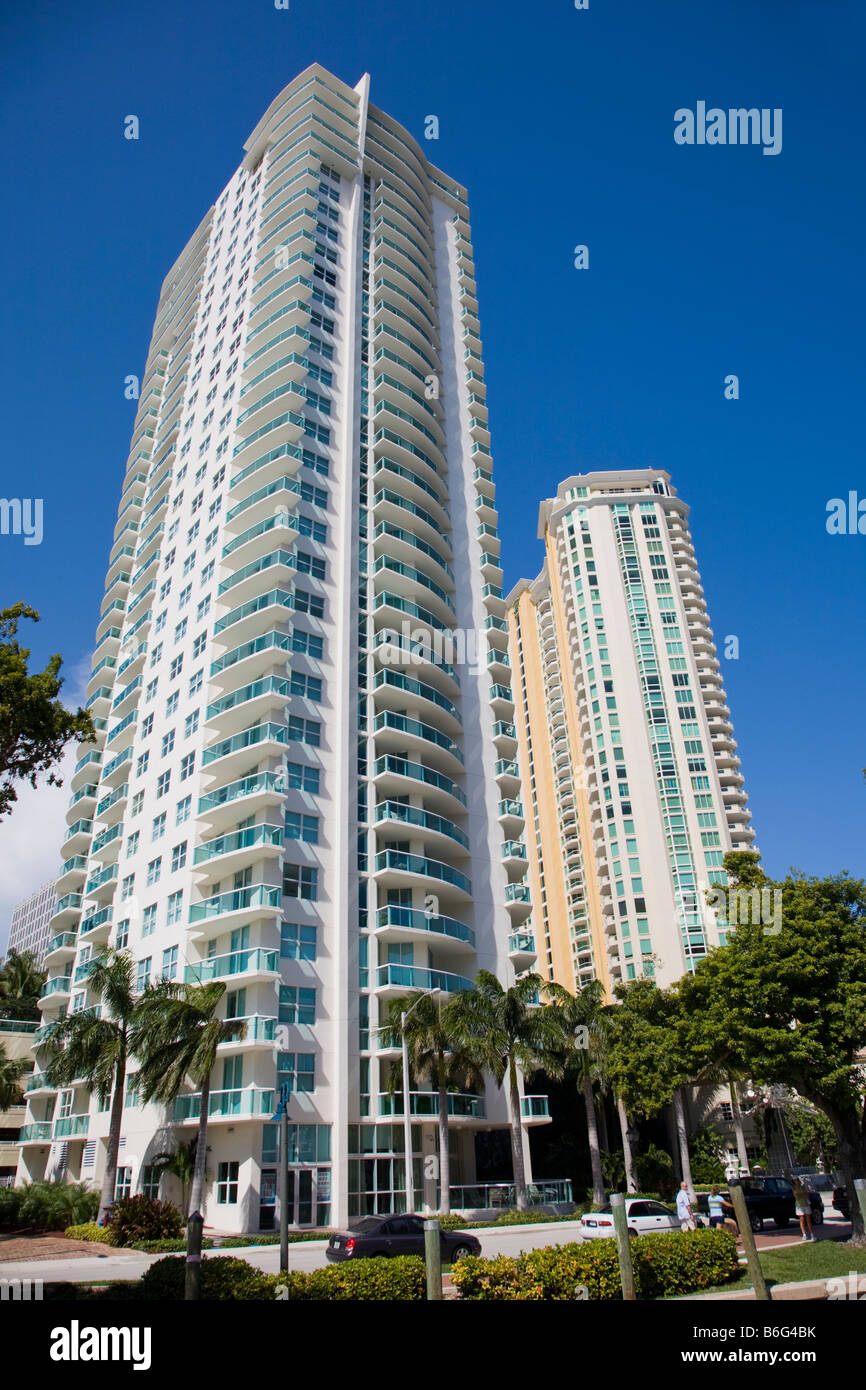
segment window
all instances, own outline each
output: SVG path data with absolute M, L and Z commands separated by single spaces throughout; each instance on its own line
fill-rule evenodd
M 188 619 L 185 617 L 175 626 L 174 639 L 175 645 L 185 637 L 188 625 Z
M 147 875 L 146 882 L 147 886 L 152 886 L 159 881 L 161 874 L 161 856 L 158 856 L 147 864 Z
M 156 794 L 158 798 L 167 794 L 170 786 L 171 774 L 170 769 L 162 773 L 158 778 L 157 785 Z
M 149 759 L 149 751 L 146 751 L 137 758 L 135 768 L 135 776 L 142 776 L 147 770 Z
M 195 753 L 190 753 L 182 758 L 180 769 L 180 780 L 186 780 L 191 776 L 194 770 L 195 762 Z
M 115 944 L 116 950 L 120 951 L 126 948 L 128 942 L 130 919 L 126 918 L 117 923 Z
M 137 852 L 140 835 L 140 832 L 136 830 L 127 839 L 125 853 L 126 857 L 131 857 Z
M 131 1193 L 132 1175 L 132 1171 L 131 1167 L 123 1166 L 125 1167 L 118 1167 L 116 1172 L 115 1195 L 115 1200 L 123 1199 L 129 1197 Z
M 197 693 L 201 689 L 203 681 L 203 673 L 200 669 L 190 678 L 189 687 L 189 696 L 191 697 Z
M 302 840 L 314 844 L 318 843 L 318 837 L 319 821 L 318 817 L 294 812 L 285 812 L 285 834 L 287 839 Z
M 212 560 L 205 565 L 202 571 L 200 581 L 200 586 L 205 587 L 211 580 L 213 576 L 216 561 Z
M 217 1191 L 216 1200 L 217 1204 L 237 1205 L 238 1193 L 239 1161 L 234 1161 L 218 1163 Z
M 158 678 L 154 678 L 146 687 L 145 696 L 145 702 L 149 701 L 155 697 L 158 685 Z
M 170 667 L 169 674 L 170 679 L 173 680 L 178 676 L 182 668 L 183 662 L 183 654 L 180 654 L 172 660 Z
M 197 659 L 203 652 L 206 646 L 207 636 L 205 632 L 198 634 L 194 642 L 192 651 L 193 660 Z
M 166 702 L 166 718 L 170 717 L 177 709 L 179 698 L 179 691 L 174 691 L 168 698 Z
M 199 720 L 199 712 L 195 711 L 185 718 L 184 732 L 184 737 L 188 738 L 197 731 Z
M 187 584 L 178 596 L 178 608 L 181 609 L 187 605 L 191 599 L 192 589 L 192 584 Z
M 143 914 L 142 931 L 142 937 L 150 936 L 154 931 L 156 927 L 156 905 L 152 904 L 145 907 Z
M 176 818 L 176 825 L 178 826 L 189 820 L 191 812 L 191 796 L 187 795 L 177 803 Z
M 175 741 L 175 731 L 171 730 L 163 736 L 161 748 L 161 756 L 166 757 L 172 752 Z
M 292 671 L 290 681 L 291 694 L 302 696 L 317 701 L 321 699 L 322 693 L 322 679 L 299 672 Z
M 130 804 L 130 818 L 134 817 L 140 813 L 142 807 L 144 796 L 144 791 L 139 791 L 134 796 Z
M 289 789 L 303 790 L 315 794 L 319 794 L 319 769 L 287 761 L 285 765 L 286 782 Z
M 136 988 L 139 993 L 143 992 L 148 983 L 152 964 L 152 958 L 148 957 L 138 962 L 137 966 L 136 981 Z
M 178 962 L 178 947 L 174 946 L 164 950 L 162 956 L 162 964 L 161 975 L 163 979 L 172 980 L 176 978 Z
M 141 1194 L 152 1199 L 158 1199 L 161 1174 L 162 1170 L 159 1165 L 144 1165 L 141 1170 L 139 1187 Z
M 280 985 L 279 990 L 278 1019 L 281 1023 L 307 1025 L 315 1023 L 316 992 L 314 989 Z
M 318 894 L 318 870 L 310 867 L 288 864 L 284 864 L 282 893 L 286 896 L 316 901 Z
M 148 736 L 153 727 L 154 717 L 152 713 L 151 713 L 146 716 L 141 725 L 141 737 L 143 738 Z
M 312 1054 L 280 1052 L 277 1057 L 277 1080 L 280 1085 L 287 1084 L 291 1092 L 313 1092 L 315 1084 L 315 1056 Z
M 166 813 L 164 812 L 153 818 L 152 825 L 152 840 L 157 841 L 164 835 L 166 823 Z
M 196 611 L 196 621 L 199 622 L 203 620 L 209 611 L 211 601 L 210 596 L 208 596 L 198 604 Z
M 321 726 L 318 722 L 298 716 L 290 715 L 288 721 L 288 730 L 290 739 L 317 747 L 320 745 Z
M 167 925 L 172 925 L 177 923 L 181 920 L 182 911 L 183 891 L 179 890 L 169 896 L 167 906 Z
M 280 956 L 289 959 L 316 960 L 316 927 L 314 926 L 283 921 L 281 927 Z
M 173 847 L 172 851 L 171 866 L 171 871 L 175 872 L 183 868 L 186 864 L 187 850 L 187 842 L 185 841 Z
M 122 879 L 121 884 L 121 891 L 120 896 L 122 901 L 129 899 L 133 895 L 135 874 L 130 874 Z

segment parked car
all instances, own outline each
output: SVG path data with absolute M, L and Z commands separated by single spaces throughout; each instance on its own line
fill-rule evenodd
M 846 1186 L 842 1185 L 833 1189 L 832 1205 L 842 1216 L 846 1221 L 850 1219 L 850 1204 L 848 1191 Z
M 655 1200 L 631 1197 L 626 1197 L 625 1204 L 628 1232 L 631 1237 L 662 1231 L 680 1230 L 680 1223 L 672 1209 Z M 585 1213 L 579 1224 L 580 1239 L 587 1240 L 611 1237 L 615 1235 L 611 1204 L 606 1204 L 598 1209 Z
M 781 1177 L 760 1176 L 743 1178 L 741 1182 L 752 1231 L 761 1231 L 765 1220 L 772 1220 L 777 1228 L 784 1228 L 796 1219 L 795 1203 L 792 1185 L 788 1179 Z M 813 1225 L 822 1225 L 824 1218 L 823 1201 L 818 1193 L 809 1191 Z M 697 1205 L 698 1215 L 703 1224 L 708 1224 L 708 1194 L 699 1194 Z M 726 1202 L 730 1202 L 730 1193 L 724 1189 L 721 1194 Z M 728 1219 L 733 1218 L 733 1213 L 726 1209 L 725 1214 Z
M 336 1232 L 331 1235 L 325 1257 L 330 1261 L 343 1261 L 351 1259 L 425 1254 L 424 1218 L 412 1215 L 362 1217 L 349 1224 L 345 1232 Z M 457 1231 L 440 1231 L 441 1262 L 451 1264 L 464 1256 L 481 1254 L 480 1241 L 468 1232 Z

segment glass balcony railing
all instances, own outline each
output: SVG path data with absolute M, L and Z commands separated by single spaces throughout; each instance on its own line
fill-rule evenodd
M 444 862 L 424 856 L 396 850 L 385 850 L 375 856 L 376 872 L 390 870 L 420 875 L 450 884 L 471 895 L 471 883 L 468 877 Z
M 423 739 L 443 749 L 462 764 L 464 755 L 458 745 L 449 737 L 432 726 L 389 710 L 376 716 L 374 723 L 374 732 L 389 730 Z
M 71 985 L 71 976 L 56 976 L 46 981 L 40 992 L 40 997 L 44 998 L 63 993 L 69 994 Z
M 274 1107 L 274 1090 L 251 1086 L 244 1089 L 217 1091 L 211 1092 L 208 1099 L 208 1117 L 245 1117 L 270 1116 Z M 175 1122 L 199 1119 L 201 1110 L 201 1094 L 197 1093 L 180 1097 L 175 1101 L 173 1117 Z
M 220 657 L 212 663 L 210 673 L 212 677 L 217 675 L 250 656 L 269 649 L 274 649 L 288 652 L 292 650 L 292 638 L 286 634 L 273 631 L 246 643 Z
M 266 973 L 279 974 L 279 951 L 254 948 L 207 958 L 185 968 L 184 983 L 205 983 L 213 980 L 229 978 L 238 975 Z
M 79 934 L 83 935 L 111 921 L 112 917 L 112 909 L 107 907 L 92 915 L 81 922 L 79 929 Z
M 54 1122 L 54 1139 L 82 1137 L 87 1135 L 89 1123 L 89 1114 L 63 1116 Z
M 524 1118 L 550 1118 L 549 1111 L 549 1098 L 545 1095 L 526 1095 L 521 1098 L 521 1113 Z
M 528 886 L 522 882 L 517 884 L 510 884 L 506 886 L 505 898 L 506 902 L 511 902 L 528 903 L 530 900 L 530 891 Z
M 288 726 L 271 723 L 264 723 L 242 732 L 204 750 L 202 757 L 202 766 L 205 766 L 234 752 L 242 751 L 265 742 L 275 742 L 283 746 L 290 742 Z
M 484 1119 L 486 1114 L 484 1097 L 464 1093 L 460 1094 L 450 1093 L 448 1097 L 448 1112 L 451 1117 L 460 1118 Z M 410 1096 L 410 1112 L 412 1116 L 425 1117 L 437 1117 L 439 1112 L 439 1097 L 437 1092 L 419 1091 L 411 1091 Z M 401 1091 L 392 1095 L 388 1093 L 379 1093 L 379 1116 L 402 1116 L 404 1112 L 404 1098 Z
M 52 1137 L 52 1122 L 47 1121 L 25 1124 L 20 1130 L 18 1136 L 18 1143 L 22 1144 L 36 1142 L 50 1142 Z
M 279 888 L 257 885 L 220 894 L 190 907 L 189 922 L 193 924 L 220 916 L 262 907 L 280 910 L 281 902 L 281 892 Z
M 68 948 L 75 948 L 77 941 L 77 934 L 74 932 L 64 932 L 56 935 L 50 939 L 47 948 L 46 955 L 58 950 Z
M 386 755 L 377 759 L 374 765 L 374 769 L 376 777 L 390 773 L 417 780 L 446 792 L 463 805 L 466 803 L 465 795 L 459 786 L 450 779 L 423 764 L 412 762 L 407 759 L 394 755 Z
M 475 932 L 471 927 L 453 918 L 439 915 L 435 916 L 420 910 L 392 905 L 377 910 L 377 927 L 382 928 L 390 927 L 425 931 L 442 935 L 475 947 Z
M 79 893 L 69 893 L 60 898 L 56 903 L 52 917 L 53 917 L 68 909 L 77 910 L 81 908 L 82 900 L 82 895 Z
M 238 779 L 202 796 L 198 804 L 198 813 L 201 814 L 240 799 L 263 791 L 274 792 L 284 792 L 285 788 L 277 773 L 260 773 Z
M 45 1073 L 35 1072 L 28 1078 L 25 1088 L 25 1093 L 30 1093 L 39 1090 L 52 1088 L 52 1084 L 47 1079 Z
M 522 954 L 535 953 L 536 949 L 534 936 L 531 933 L 520 932 L 509 935 L 508 944 L 509 953 L 516 954 Z
M 237 851 L 258 845 L 282 846 L 284 836 L 284 826 L 263 824 L 251 827 L 207 841 L 194 851 L 194 864 L 198 865 Z
M 384 801 L 376 805 L 376 821 L 395 820 L 445 835 L 468 849 L 469 843 L 468 837 L 452 822 L 441 816 L 395 801 Z
M 508 858 L 526 860 L 527 858 L 527 849 L 525 844 L 521 841 L 507 841 L 502 844 L 501 853 L 504 859 Z
M 385 964 L 377 969 L 377 988 L 390 988 L 430 990 L 438 989 L 444 993 L 454 993 L 474 989 L 473 982 L 465 977 L 435 969 L 394 964 Z
M 386 669 L 378 672 L 374 681 L 374 690 L 384 685 L 418 696 L 434 704 L 445 711 L 459 722 L 460 716 L 456 706 L 433 687 L 425 683 L 392 670 Z

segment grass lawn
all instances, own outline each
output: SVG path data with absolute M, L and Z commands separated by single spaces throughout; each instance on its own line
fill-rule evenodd
M 823 1240 L 790 1246 L 777 1250 L 767 1250 L 760 1252 L 761 1265 L 768 1285 L 844 1276 L 851 1271 L 866 1273 L 866 1250 L 856 1249 L 836 1241 Z M 740 1276 L 727 1284 L 715 1286 L 705 1292 L 717 1293 L 730 1292 L 752 1288 L 750 1277 L 745 1266 Z

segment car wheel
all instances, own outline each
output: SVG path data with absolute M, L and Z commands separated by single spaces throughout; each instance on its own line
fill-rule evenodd
M 638 1234 L 637 1230 L 633 1228 L 629 1227 L 628 1230 L 628 1237 L 631 1239 L 637 1238 Z
M 812 1224 L 818 1226 L 823 1225 L 824 1217 L 823 1206 L 820 1210 L 816 1209 L 812 1211 Z
M 754 1233 L 760 1233 L 763 1229 L 763 1220 L 761 1216 L 754 1212 L 749 1215 L 749 1222 L 751 1229 Z
M 471 1255 L 471 1250 L 465 1243 L 455 1246 L 451 1253 L 451 1259 L 452 1263 L 458 1260 Z

